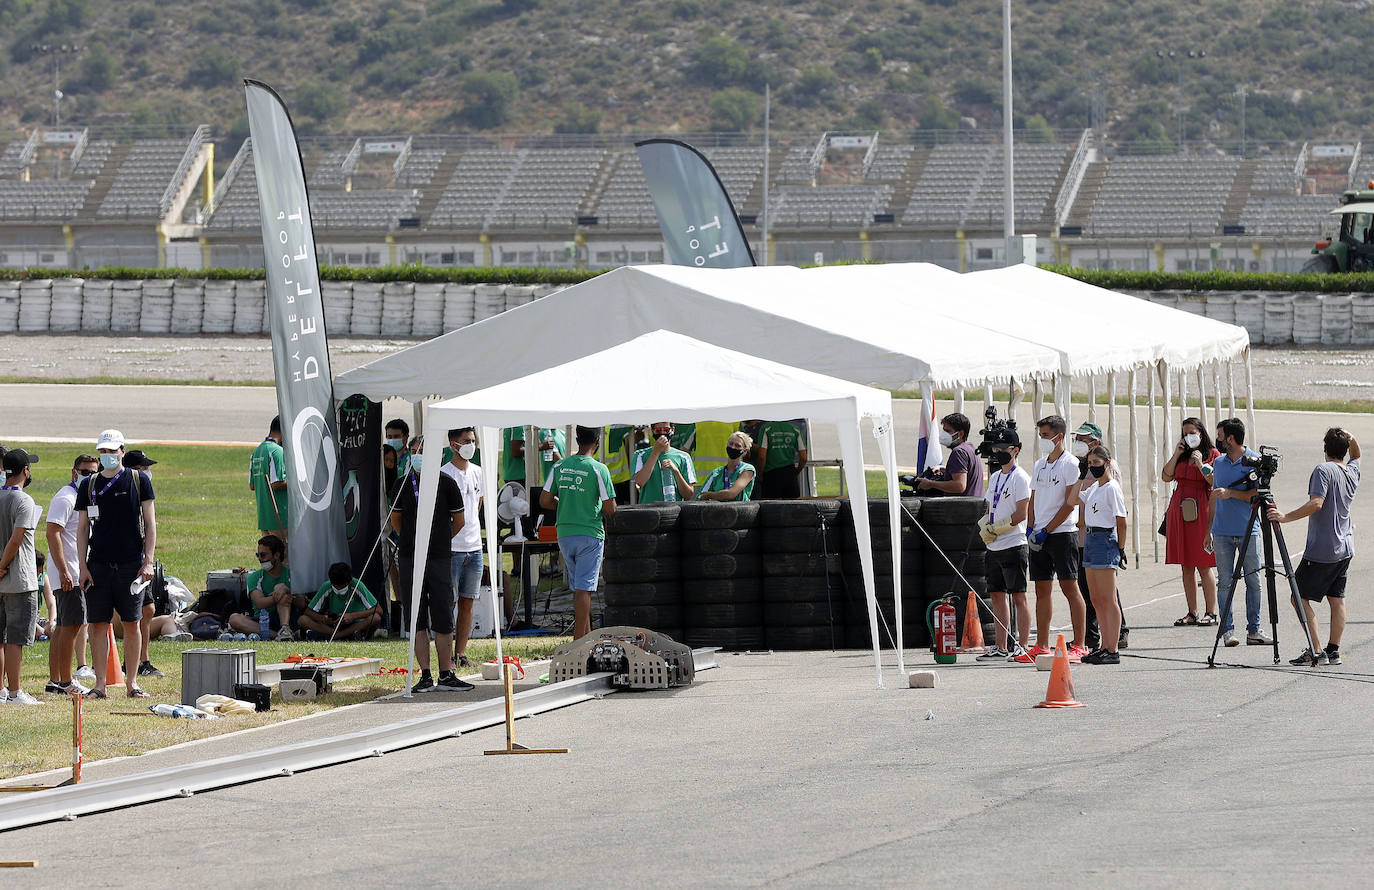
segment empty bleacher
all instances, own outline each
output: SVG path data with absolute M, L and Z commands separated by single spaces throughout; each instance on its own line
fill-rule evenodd
M 157 219 L 163 213 L 162 200 L 175 175 L 188 147 L 188 139 L 151 139 L 137 141 L 131 146 L 97 212 L 97 217 L 120 219 Z
M 865 177 L 865 182 L 895 182 L 901 179 L 909 163 L 915 147 L 911 144 L 884 143 L 880 141 Z
M 396 180 L 397 187 L 417 188 L 428 186 L 432 181 L 433 175 L 443 161 L 447 151 L 442 148 L 426 148 L 422 149 L 414 149 L 410 152 Z
M 893 190 L 890 184 L 871 185 L 781 186 L 774 191 L 771 203 L 770 218 L 777 226 L 820 227 L 862 227 L 872 222 L 874 214 L 885 208 Z
M 568 225 L 572 223 L 605 154 L 603 149 L 532 150 L 521 154 L 508 179 L 497 193 L 482 221 L 512 227 L 542 227 L 549 224 Z
M 1246 205 L 1240 219 L 1247 235 L 1309 236 L 1315 238 L 1323 232 L 1334 232 L 1339 227 L 1339 219 L 1330 214 L 1339 201 L 1332 195 L 1252 195 Z
M 1002 219 L 1004 195 L 1002 171 L 1005 153 L 1000 145 L 941 145 L 932 150 L 902 217 L 904 225 L 996 225 Z M 1063 144 L 1023 144 L 1014 149 L 1014 188 L 1016 221 L 1024 223 L 1040 222 L 1051 206 L 1062 176 L 1063 166 L 1074 147 Z
M 524 150 L 477 149 L 465 153 L 460 160 L 449 182 L 442 193 L 430 220 L 431 225 L 447 227 L 481 227 L 488 211 L 495 203 L 513 176 Z
M 1252 188 L 1252 194 L 1284 194 L 1295 195 L 1301 184 L 1301 178 L 1295 171 L 1297 155 L 1272 155 L 1259 160 Z
M 79 213 L 91 184 L 90 180 L 78 181 L 51 181 L 29 182 L 0 181 L 0 220 L 13 221 L 63 221 L 73 218 Z
M 1087 234 L 1097 236 L 1152 235 L 1208 235 L 1218 231 L 1223 206 L 1230 192 L 1239 163 L 1235 158 L 1169 157 L 1125 157 L 1114 159 L 1107 169 L 1106 176 L 1088 219 Z

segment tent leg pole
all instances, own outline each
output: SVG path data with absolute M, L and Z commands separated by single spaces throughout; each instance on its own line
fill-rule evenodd
M 1253 377 L 1252 373 L 1251 350 L 1247 347 L 1244 354 L 1245 397 L 1247 409 L 1247 417 L 1249 424 L 1248 438 L 1253 442 L 1259 442 L 1254 403 Z
M 1138 457 L 1136 403 L 1137 397 L 1136 370 L 1132 368 L 1129 372 L 1128 394 L 1129 400 L 1128 428 L 1129 432 L 1129 449 L 1131 468 L 1131 498 L 1133 551 L 1135 555 L 1136 567 L 1140 567 L 1140 522 L 1139 499 L 1139 466 Z

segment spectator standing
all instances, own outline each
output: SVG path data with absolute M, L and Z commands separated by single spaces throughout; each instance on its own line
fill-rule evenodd
M 150 662 L 150 644 L 156 612 L 156 601 L 153 585 L 149 583 L 143 586 L 143 602 L 141 614 L 141 636 L 138 675 L 143 676 L 162 677 L 163 673 Z M 143 472 L 151 480 L 151 467 L 159 462 L 150 458 L 142 450 L 130 450 L 124 456 L 121 463 L 124 467 Z M 122 638 L 122 627 L 119 617 L 115 614 L 113 621 L 117 638 Z
M 1213 460 L 1219 455 L 1199 418 L 1190 417 L 1183 420 L 1181 437 L 1161 473 L 1162 481 L 1176 483 L 1165 515 L 1166 563 L 1180 566 L 1188 613 L 1174 622 L 1174 626 L 1211 626 L 1218 621 L 1214 555 L 1206 549 L 1206 538 L 1210 525 L 1209 509 Z M 1198 618 L 1197 575 L 1201 576 L 1204 595 L 1204 614 Z
M 763 424 L 760 430 L 758 445 L 759 460 L 763 463 L 762 478 L 764 497 L 772 499 L 795 499 L 801 496 L 800 475 L 805 469 L 808 457 L 806 440 L 801 430 L 796 424 L 786 421 L 776 421 Z
M 752 447 L 752 438 L 746 433 L 737 430 L 727 440 L 724 449 L 726 460 L 725 464 L 711 471 L 702 485 L 698 498 L 704 500 L 727 501 L 747 501 L 751 499 L 757 474 L 755 468 L 742 460 Z
M 1011 654 L 1007 630 L 1010 623 L 1009 597 L 1014 601 L 1018 616 L 1028 616 L 1027 588 L 1028 552 L 1026 530 L 1031 494 L 1031 477 L 1015 464 L 1020 447 L 1019 434 L 1009 428 L 992 448 L 992 460 L 1001 469 L 990 476 L 986 497 L 987 513 L 980 532 L 987 547 L 987 586 L 996 618 L 996 645 L 978 660 L 1006 660 Z M 1018 650 L 1024 651 L 1028 640 L 1028 621 L 1023 617 L 1018 626 Z
M 1320 642 L 1320 630 L 1314 604 L 1327 598 L 1330 611 L 1330 630 L 1327 644 L 1321 652 L 1313 651 L 1312 640 L 1301 655 L 1289 662 L 1295 665 L 1328 664 L 1337 665 L 1342 663 L 1339 647 L 1346 621 L 1345 594 L 1349 565 L 1354 553 L 1353 524 L 1349 511 L 1360 480 L 1360 448 L 1355 438 L 1345 430 L 1334 427 L 1327 430 L 1323 440 L 1324 461 L 1314 468 L 1309 478 L 1307 503 L 1286 514 L 1273 507 L 1268 512 L 1269 518 L 1284 524 L 1307 516 L 1308 525 L 1305 549 L 1294 576 L 1313 641 Z
M 472 461 L 476 451 L 476 434 L 473 426 L 449 430 L 448 437 L 453 458 L 442 466 L 442 473 L 457 483 L 465 516 L 471 511 L 472 521 L 464 521 L 461 530 L 450 539 L 452 584 L 457 600 L 455 636 L 455 650 L 457 665 L 470 666 L 466 651 L 473 624 L 473 608 L 479 595 L 483 571 L 481 508 L 483 493 L 481 468 Z
M 974 497 L 985 497 L 985 492 L 982 468 L 977 457 L 975 446 L 968 441 L 971 428 L 970 420 L 962 413 L 954 412 L 941 419 L 940 445 L 950 451 L 945 465 L 933 468 L 933 478 L 920 478 L 917 483 L 917 489 L 924 492 L 939 491 L 945 494 Z
M 260 535 L 275 535 L 283 540 L 287 540 L 288 497 L 285 461 L 280 421 L 279 416 L 272 419 L 267 437 L 254 451 L 250 460 L 250 486 L 256 497 L 258 530 Z
M 424 442 L 421 436 L 411 442 L 410 472 L 399 480 L 389 499 L 392 506 L 390 522 L 400 538 L 399 562 L 403 596 L 408 616 L 415 570 L 414 556 L 417 534 L 426 535 L 427 556 L 422 576 L 415 637 L 412 645 L 422 676 L 412 687 L 412 692 L 423 693 L 436 689 L 453 691 L 473 689 L 473 685 L 457 678 L 452 669 L 454 617 L 451 540 L 462 531 L 465 521 L 465 511 L 460 490 L 453 478 L 443 473 L 439 474 L 433 518 L 430 529 L 418 530 L 419 475 L 423 460 Z M 433 631 L 440 675 L 436 684 L 430 670 L 429 635 Z
M 386 423 L 384 433 L 386 446 L 390 446 L 395 454 L 395 469 L 397 478 L 408 472 L 410 453 L 408 446 L 410 440 L 408 423 L 400 418 L 394 418 Z
M 1118 648 L 1120 613 L 1115 587 L 1117 566 L 1125 560 L 1125 554 L 1121 544 L 1126 538 L 1126 507 L 1121 485 L 1109 474 L 1110 452 L 1100 444 L 1088 452 L 1089 474 L 1095 482 L 1083 495 L 1083 523 L 1086 533 L 1083 564 L 1087 577 L 1090 595 L 1094 599 L 1101 623 L 1101 647 L 1081 657 L 1083 663 L 1101 665 L 1120 664 Z
M 1097 482 L 1089 471 L 1088 452 L 1102 443 L 1102 430 L 1095 422 L 1085 422 L 1075 431 L 1071 454 L 1079 461 L 1079 497 Z M 1100 629 L 1093 600 L 1089 595 L 1085 598 L 1086 618 L 1086 638 L 1085 645 L 1089 650 L 1100 648 Z M 1122 614 L 1121 628 L 1118 643 L 1118 649 L 1128 648 L 1129 631 L 1124 616 L 1124 610 L 1121 606 L 1118 587 L 1117 605 Z M 1123 480 L 1116 461 L 1107 461 L 1107 474 L 1121 486 Z M 1080 528 L 1080 551 L 1082 551 L 1087 531 Z
M 295 596 L 291 589 L 290 569 L 286 562 L 286 542 L 274 535 L 264 535 L 257 543 L 256 556 L 260 568 L 249 573 L 246 582 L 248 599 L 246 612 L 239 611 L 229 616 L 229 626 L 240 633 L 261 635 L 261 610 L 267 610 L 269 632 L 275 631 L 275 641 L 293 641 L 295 637 L 292 630 L 293 618 L 298 622 L 298 611 L 304 604 L 304 596 Z
M 614 514 L 616 504 L 610 475 L 606 466 L 591 456 L 598 447 L 600 428 L 579 426 L 575 428 L 578 453 L 557 463 L 550 475 L 549 485 L 541 495 L 541 507 L 556 511 L 559 549 L 565 561 L 574 595 L 574 639 L 590 634 L 591 596 L 596 589 L 604 548 L 604 518 Z
M 149 697 L 136 683 L 141 640 L 140 619 L 143 594 L 131 591 L 134 581 L 150 581 L 155 571 L 156 524 L 153 485 L 147 474 L 120 466 L 126 446 L 122 432 L 111 428 L 101 433 L 96 444 L 102 471 L 86 479 L 77 494 L 76 509 L 80 515 L 78 530 L 77 553 L 80 566 L 79 582 L 86 594 L 87 613 L 95 672 L 95 685 L 87 694 L 97 698 L 106 698 L 106 672 L 111 620 L 116 611 L 125 624 L 124 663 L 126 694 L 134 698 Z
M 11 449 L 3 455 L 5 483 L 0 492 L 0 541 L 5 542 L 0 558 L 0 648 L 5 684 L 0 701 L 8 704 L 33 705 L 42 703 L 20 687 L 23 648 L 33 644 L 39 607 L 39 585 L 34 536 L 41 510 L 23 489 L 32 483 L 30 464 L 39 460 L 22 449 Z
M 541 428 L 537 429 L 539 457 L 537 464 L 538 471 L 534 480 L 526 480 L 524 427 L 509 427 L 503 431 L 503 476 L 505 482 L 518 482 L 526 487 L 531 509 L 524 522 L 525 526 L 523 530 L 526 537 L 532 537 L 541 499 L 540 494 L 548 470 L 568 452 L 565 431 L 553 428 Z M 553 520 L 553 515 L 545 515 L 545 523 Z M 517 565 L 516 575 L 520 577 L 521 567 Z
M 1051 415 L 1037 421 L 1039 458 L 1033 466 L 1030 511 L 1033 525 L 1027 536 L 1030 548 L 1029 575 L 1036 592 L 1036 645 L 1015 657 L 1018 662 L 1034 664 L 1035 655 L 1051 653 L 1049 637 L 1053 609 L 1052 588 L 1055 577 L 1069 606 L 1073 635 L 1071 646 L 1077 648 L 1079 655 L 1085 654 L 1085 607 L 1078 583 L 1081 564 L 1078 543 L 1078 463 L 1064 447 L 1067 426 L 1063 416 Z
M 1221 614 L 1223 643 L 1228 646 L 1240 645 L 1234 631 L 1234 603 L 1230 601 L 1237 559 L 1242 545 L 1249 539 L 1242 565 L 1246 611 L 1247 645 L 1272 645 L 1273 641 L 1260 630 L 1262 600 L 1259 577 L 1261 540 L 1258 519 L 1249 523 L 1254 484 L 1248 478 L 1250 471 L 1241 460 L 1259 456 L 1244 445 L 1245 427 L 1240 419 L 1230 418 L 1218 423 L 1216 444 L 1222 453 L 1213 461 L 1210 513 L 1212 520 L 1203 550 L 1212 550 L 1217 567 L 1217 594 L 1219 603 L 1226 603 Z
M 328 568 L 328 580 L 322 584 L 306 607 L 300 619 L 300 626 L 327 639 L 344 638 L 364 640 L 381 624 L 382 608 L 365 584 L 354 576 L 349 565 L 339 561 Z
M 49 656 L 50 679 L 45 691 L 51 693 L 66 692 L 82 695 L 88 690 L 73 677 L 73 664 L 78 652 L 84 656 L 86 648 L 86 603 L 84 594 L 78 584 L 79 566 L 77 551 L 77 537 L 79 518 L 75 511 L 78 488 L 81 482 L 99 471 L 99 461 L 94 455 L 84 453 L 77 456 L 72 467 L 70 480 L 52 497 L 47 510 L 46 535 L 49 558 L 49 577 L 57 582 L 53 586 L 57 606 L 56 627 L 51 637 Z
M 694 499 L 696 480 L 693 462 L 689 454 L 670 445 L 676 428 L 672 422 L 655 422 L 651 428 L 652 446 L 637 452 L 634 457 L 632 480 L 639 491 L 639 503 L 674 502 Z

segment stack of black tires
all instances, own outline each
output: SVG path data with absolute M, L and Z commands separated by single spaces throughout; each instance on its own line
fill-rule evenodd
M 675 640 L 683 641 L 684 619 L 680 523 L 681 504 L 670 503 L 619 508 L 606 522 L 606 539 L 603 557 L 603 626 L 629 625 L 649 628 L 666 634 Z
M 986 502 L 983 498 L 961 497 L 923 498 L 921 523 L 931 540 L 917 532 L 924 552 L 923 614 L 927 604 L 952 594 L 956 597 L 957 619 L 962 630 L 970 585 L 980 596 L 986 593 L 986 546 L 978 533 L 977 522 L 986 513 Z M 980 623 L 990 622 L 992 617 L 986 606 L 980 605 Z M 950 566 L 951 561 L 969 583 L 964 584 Z M 934 551 L 938 548 L 945 557 Z
M 897 595 L 902 597 L 903 642 L 908 647 L 928 644 L 922 601 L 922 554 L 912 520 L 921 516 L 922 501 L 915 498 L 903 498 L 900 516 L 901 577 L 894 581 L 892 570 L 892 542 L 887 499 L 870 498 L 868 505 L 875 588 L 879 617 L 879 640 L 883 647 L 895 646 Z M 867 601 L 863 582 L 859 543 L 852 516 L 852 502 L 845 500 L 841 515 L 844 583 L 847 593 L 846 606 L 847 646 L 853 648 L 872 647 Z
M 680 518 L 682 593 L 685 642 L 692 647 L 717 646 L 735 650 L 759 648 L 764 645 L 761 550 L 762 540 L 759 524 L 760 503 L 754 502 L 698 502 L 682 503 Z
M 842 502 L 835 498 L 792 501 L 764 501 L 759 503 L 763 550 L 763 599 L 765 638 L 768 646 L 777 649 L 823 649 L 844 647 L 845 643 L 845 603 L 841 572 L 839 517 Z

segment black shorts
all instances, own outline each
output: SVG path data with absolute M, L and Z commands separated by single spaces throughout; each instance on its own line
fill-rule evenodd
M 450 558 L 447 553 L 443 557 L 433 556 L 427 559 L 421 589 L 417 626 L 417 631 L 429 631 L 441 635 L 451 634 L 455 631 L 454 598 Z M 414 565 L 411 560 L 402 558 L 400 565 L 402 595 L 407 606 L 410 602 L 413 580 Z
M 85 595 L 77 586 L 68 591 L 59 587 L 53 591 L 57 607 L 56 624 L 60 627 L 79 627 L 87 624 L 87 608 Z
M 1032 582 L 1053 580 L 1056 576 L 1060 580 L 1077 580 L 1081 563 L 1076 531 L 1049 534 L 1039 550 L 1032 550 L 1029 554 L 1029 577 Z
M 117 612 L 123 622 L 136 622 L 140 620 L 143 597 L 142 593 L 133 593 L 130 589 L 142 565 L 141 558 L 125 562 L 114 563 L 88 562 L 88 568 L 94 584 L 85 592 L 87 617 L 88 622 L 94 624 L 110 623 L 113 615 Z
M 763 497 L 771 499 L 795 499 L 801 497 L 800 474 L 795 466 L 789 465 L 769 470 L 762 474 Z
M 986 584 L 988 592 L 1018 594 L 1027 592 L 1028 548 L 1025 544 L 1002 550 L 988 550 L 986 556 Z
M 1324 597 L 1344 598 L 1348 568 L 1352 558 L 1348 557 L 1343 560 L 1333 563 L 1316 562 L 1303 558 L 1295 571 L 1294 577 L 1301 597 L 1305 600 L 1319 603 Z

